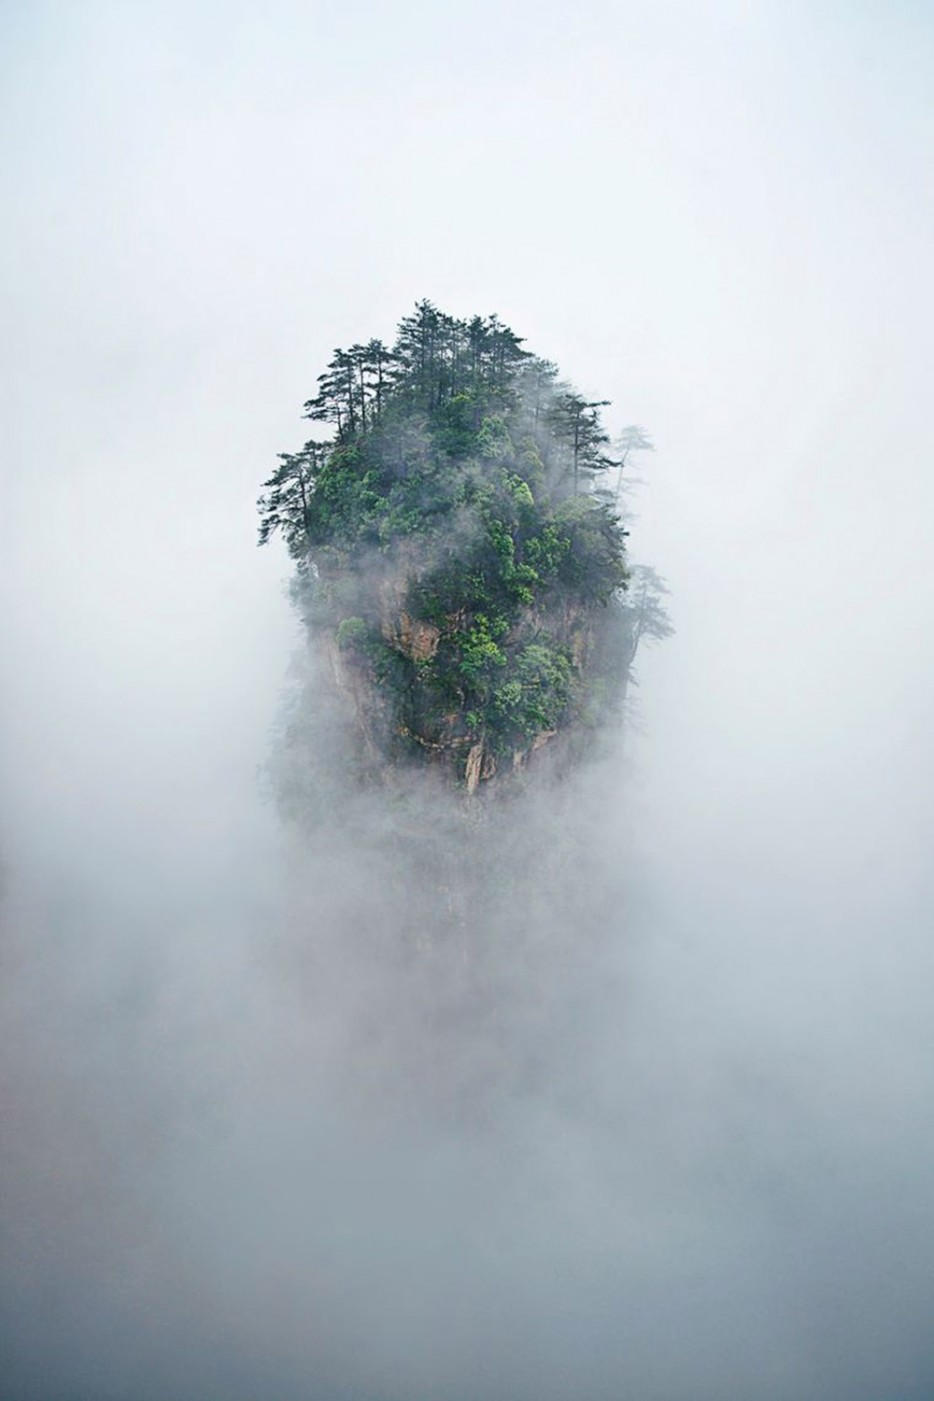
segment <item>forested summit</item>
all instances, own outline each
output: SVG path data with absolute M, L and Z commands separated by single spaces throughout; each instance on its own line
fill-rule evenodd
M 335 352 L 304 412 L 321 429 L 299 452 L 284 454 L 259 499 L 261 544 L 280 531 L 296 564 L 295 596 L 311 631 L 321 635 L 333 658 L 334 674 L 366 742 L 368 770 L 377 772 L 408 760 L 439 763 L 472 793 L 480 783 L 523 766 L 530 753 L 564 729 L 593 727 L 608 713 L 625 682 L 636 638 L 668 631 L 652 571 L 642 571 L 640 631 L 624 598 L 630 576 L 618 503 L 627 459 L 650 444 L 642 429 L 630 427 L 614 449 L 600 415 L 607 402 L 586 399 L 495 316 L 456 320 L 424 300 L 401 322 L 392 347 L 376 339 Z

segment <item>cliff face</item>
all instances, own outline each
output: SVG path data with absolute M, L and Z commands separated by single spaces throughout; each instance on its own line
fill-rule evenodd
M 427 767 L 459 785 L 468 796 L 489 785 L 498 787 L 526 768 L 536 755 L 591 715 L 606 636 L 620 620 L 603 605 L 589 606 L 567 599 L 542 607 L 523 609 L 503 640 L 504 649 L 515 650 L 547 642 L 549 650 L 568 659 L 569 698 L 552 721 L 526 726 L 521 734 L 496 732 L 469 710 L 463 696 L 439 696 L 438 669 L 446 654 L 456 654 L 464 634 L 465 617 L 456 611 L 437 623 L 415 615 L 409 608 L 411 585 L 406 579 L 383 580 L 374 593 L 374 628 L 350 630 L 330 627 L 321 630 L 330 676 L 349 718 L 355 738 L 365 754 L 367 771 L 384 780 L 398 767 Z M 374 645 L 374 632 L 378 629 L 379 644 Z
M 283 454 L 260 499 L 261 542 L 281 531 L 298 565 L 296 596 L 329 659 L 329 673 L 354 737 L 354 762 L 379 781 L 403 767 L 430 768 L 471 795 L 517 775 L 541 749 L 559 750 L 558 737 L 591 733 L 610 707 L 613 637 L 625 615 L 620 601 L 628 579 L 624 528 L 614 508 L 623 462 L 606 454 L 610 440 L 599 419 L 603 402 L 587 400 L 559 377 L 556 365 L 532 355 L 496 317 L 459 320 L 421 302 L 390 348 L 375 340 L 336 352 L 305 412 L 334 435 L 311 440 L 296 454 Z M 603 485 L 616 472 L 617 492 Z

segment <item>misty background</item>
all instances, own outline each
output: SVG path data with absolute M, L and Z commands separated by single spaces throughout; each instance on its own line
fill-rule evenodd
M 932 1042 L 931 474 L 933 18 L 923 4 L 497 5 L 114 4 L 0 6 L 3 163 L 2 813 L 4 981 L 3 1389 L 14 1401 L 53 1398 L 656 1398 L 660 1401 L 919 1401 L 934 1394 L 934 1067 Z M 385 335 L 421 296 L 457 314 L 496 312 L 590 396 L 612 398 L 609 424 L 644 423 L 658 446 L 642 467 L 630 553 L 668 579 L 676 637 L 638 660 L 640 721 L 617 756 L 538 816 L 545 887 L 551 836 L 581 855 L 588 896 L 532 908 L 553 972 L 537 1002 L 510 964 L 494 1041 L 438 1025 L 433 1077 L 414 1074 L 408 1001 L 379 937 L 381 886 L 353 846 L 306 858 L 282 834 L 264 777 L 301 635 L 284 595 L 285 552 L 255 550 L 255 497 L 277 454 L 303 442 L 300 410 L 335 345 Z M 323 1011 L 312 950 L 340 948 L 340 891 L 357 874 L 373 914 L 361 957 L 342 960 Z

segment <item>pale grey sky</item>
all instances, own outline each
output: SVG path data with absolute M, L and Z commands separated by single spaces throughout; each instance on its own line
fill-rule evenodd
M 11 997 L 22 1130 L 12 1169 L 16 1276 L 7 1289 L 19 1396 L 129 1395 L 144 1356 L 160 1360 L 146 1396 L 181 1395 L 172 1346 L 207 1397 L 209 1367 L 163 1283 L 137 1287 L 170 1342 L 134 1345 L 133 1306 L 101 1288 L 92 1325 L 75 1304 L 87 1280 L 110 1280 L 111 1256 L 96 1253 L 110 1189 L 129 1215 L 144 1198 L 154 1239 L 185 1238 L 180 1202 L 201 1201 L 202 1307 L 229 1329 L 269 1395 L 277 1351 L 298 1369 L 278 1395 L 460 1396 L 451 1361 L 487 1350 L 500 1361 L 471 1395 L 921 1401 L 934 1387 L 928 1324 L 934 1233 L 931 1163 L 932 683 L 930 548 L 934 430 L 928 383 L 934 348 L 934 20 L 927 6 L 905 3 L 533 4 L 90 3 L 0 7 L 4 400 L 2 845 L 14 904 Z M 626 1058 L 625 1130 L 640 1164 L 596 1222 L 566 1183 L 558 1187 L 554 1237 L 528 1210 L 529 1259 L 508 1226 L 443 1208 L 449 1144 L 424 1143 L 422 1190 L 439 1239 L 453 1252 L 473 1240 L 463 1294 L 443 1275 L 460 1331 L 449 1355 L 438 1343 L 429 1246 L 411 1265 L 424 1307 L 381 1334 L 377 1283 L 344 1308 L 361 1275 L 382 1280 L 387 1254 L 329 1237 L 330 1280 L 312 1289 L 330 1323 L 327 1340 L 296 1363 L 304 1274 L 290 1257 L 292 1315 L 258 1309 L 245 1282 L 254 1250 L 276 1271 L 275 1223 L 262 1244 L 238 1226 L 258 1182 L 256 1105 L 235 1110 L 227 1205 L 211 1216 L 210 1153 L 179 1147 L 157 1193 L 144 1188 L 135 1145 L 174 1112 L 174 1059 L 189 1098 L 204 1032 L 244 1002 L 278 894 L 275 821 L 255 793 L 297 629 L 282 594 L 283 555 L 255 549 L 253 500 L 277 453 L 302 442 L 300 410 L 333 346 L 391 330 L 420 296 L 459 314 L 496 311 L 587 392 L 614 400 L 609 424 L 644 423 L 658 444 L 635 504 L 632 553 L 669 578 L 677 636 L 640 664 L 642 732 L 620 802 L 635 807 L 635 869 L 644 909 L 634 968 L 626 965 L 633 1047 L 608 1037 L 605 1069 Z M 383 1241 L 419 1214 L 418 1193 L 397 1183 L 367 1228 Z M 145 1032 L 101 1014 L 116 983 L 158 1010 Z M 114 1123 L 115 1159 L 87 1147 L 73 1175 L 48 1165 Z M 497 1306 L 530 1356 L 563 1355 L 567 1378 L 512 1357 Z M 272 1154 L 288 1152 L 289 1089 L 266 1123 Z M 344 1126 L 323 1171 L 337 1193 L 354 1135 Z M 354 1320 L 369 1318 L 372 1378 L 363 1382 Z M 586 1319 L 553 1333 L 569 1297 L 592 1301 Z M 542 1127 L 537 1145 L 547 1163 L 573 1151 Z M 743 1298 L 751 1308 L 730 1359 L 730 1312 Z M 38 1347 L 54 1382 L 26 1382 Z M 60 1258 L 49 1221 L 70 1220 Z M 61 1273 L 59 1302 L 35 1312 Z M 794 1203 L 785 1236 L 774 1203 Z

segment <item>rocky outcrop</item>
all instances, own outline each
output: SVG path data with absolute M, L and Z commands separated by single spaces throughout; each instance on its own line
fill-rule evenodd
M 525 609 L 503 643 L 517 650 L 542 640 L 571 659 L 575 698 L 563 726 L 547 725 L 510 746 L 472 721 L 463 707 L 440 712 L 421 664 L 434 660 L 443 641 L 471 626 L 466 616 L 450 615 L 445 628 L 414 615 L 407 579 L 397 576 L 379 580 L 369 644 L 360 619 L 360 639 L 346 646 L 327 628 L 324 639 L 331 672 L 366 770 L 387 783 L 402 768 L 423 765 L 457 782 L 468 797 L 516 781 L 537 757 L 575 724 L 588 695 L 595 657 L 599 655 L 606 610 L 562 599 L 546 609 Z
M 383 622 L 382 629 L 383 637 L 402 654 L 414 661 L 423 661 L 431 659 L 437 651 L 442 631 L 437 626 L 419 619 L 413 619 L 404 609 L 396 619 Z

